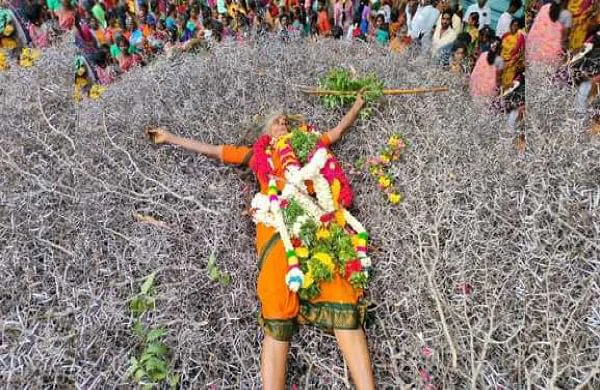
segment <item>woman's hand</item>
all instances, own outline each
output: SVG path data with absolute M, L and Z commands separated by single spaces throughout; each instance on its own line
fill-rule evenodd
M 150 129 L 146 130 L 146 133 L 152 142 L 156 144 L 162 144 L 167 143 L 168 138 L 171 134 L 166 130 L 162 128 L 153 128 L 155 129 Z
M 361 108 L 365 105 L 365 101 L 363 96 L 362 93 L 363 92 L 359 92 L 356 97 L 355 104 L 357 106 L 360 108 Z

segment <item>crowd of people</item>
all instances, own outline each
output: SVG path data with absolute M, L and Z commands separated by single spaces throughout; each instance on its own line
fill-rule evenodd
M 492 12 L 486 0 L 481 0 L 465 9 L 455 0 L 265 0 L 4 0 L 0 13 L 0 32 L 1 46 L 9 57 L 18 57 L 23 47 L 43 48 L 49 46 L 61 33 L 72 31 L 80 54 L 76 61 L 76 78 L 84 84 L 110 84 L 120 74 L 150 61 L 156 56 L 207 49 L 223 41 L 241 41 L 249 39 L 320 39 L 324 38 L 372 41 L 396 53 L 410 52 L 425 56 L 449 71 L 468 79 L 471 94 L 474 98 L 494 102 L 493 106 L 509 113 L 509 123 L 513 129 L 524 115 L 525 61 L 545 63 L 567 59 L 567 64 L 585 68 L 575 80 L 580 86 L 581 101 L 588 101 L 598 72 L 588 61 L 597 50 L 598 4 L 592 0 L 540 0 L 529 2 L 523 19 L 515 17 L 523 7 L 522 0 L 511 0 L 506 10 L 492 26 Z M 578 64 L 570 60 L 578 56 Z

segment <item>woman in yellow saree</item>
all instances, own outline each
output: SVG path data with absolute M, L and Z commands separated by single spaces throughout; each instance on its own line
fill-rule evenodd
M 515 19 L 510 23 L 510 31 L 505 34 L 502 38 L 502 44 L 501 55 L 504 61 L 505 65 L 502 75 L 502 89 L 506 89 L 510 88 L 516 75 L 524 69 L 525 35 L 520 30 L 520 21 Z
M 569 40 L 569 49 L 573 51 L 580 49 L 583 45 L 587 37 L 589 29 L 594 21 L 593 15 L 594 13 L 594 0 L 569 0 L 567 9 L 571 12 L 573 19 L 573 26 L 570 33 Z

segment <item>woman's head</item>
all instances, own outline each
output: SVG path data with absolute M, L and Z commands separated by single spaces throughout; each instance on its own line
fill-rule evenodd
M 510 31 L 512 34 L 516 34 L 522 26 L 520 19 L 513 19 L 511 22 L 510 27 Z
M 76 72 L 77 76 L 82 77 L 86 75 L 87 71 L 86 66 L 83 64 L 81 64 L 81 65 L 77 67 Z
M 15 29 L 12 20 L 11 20 L 7 22 L 3 29 L 2 33 L 5 37 L 9 37 L 14 33 Z
M 272 137 L 277 138 L 282 136 L 288 133 L 288 129 L 289 123 L 287 116 L 281 112 L 277 112 L 269 116 L 266 121 L 263 130 L 264 133 Z
M 458 42 L 454 48 L 454 52 L 453 56 L 455 61 L 459 62 L 466 58 L 467 54 L 467 47 L 464 43 L 460 42 Z
M 489 65 L 494 65 L 496 58 L 498 54 L 501 50 L 501 41 L 497 38 L 490 43 L 490 47 L 487 53 L 487 61 Z
M 552 1 L 551 4 L 549 11 L 549 16 L 551 20 L 551 21 L 555 22 L 559 19 L 562 7 L 560 0 L 559 2 L 555 1 Z
M 376 19 L 376 26 L 379 28 L 383 27 L 385 20 L 383 15 L 379 14 Z
M 475 12 L 472 12 L 469 16 L 468 21 L 470 26 L 475 27 L 479 27 L 479 13 Z
M 494 32 L 487 26 L 480 30 L 479 35 L 479 43 L 482 44 L 489 44 L 494 38 Z
M 288 27 L 289 23 L 289 20 L 287 15 L 285 14 L 281 14 L 280 17 L 280 23 L 282 27 Z

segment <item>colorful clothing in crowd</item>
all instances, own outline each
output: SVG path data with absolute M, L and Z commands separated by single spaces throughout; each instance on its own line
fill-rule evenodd
M 577 50 L 581 48 L 585 42 L 590 25 L 593 20 L 592 20 L 594 1 L 592 0 L 569 0 L 567 9 L 571 12 L 573 19 L 573 27 L 571 28 L 569 40 L 569 49 L 573 50 Z
M 519 31 L 515 32 L 517 33 L 507 32 L 502 39 L 502 46 L 501 55 L 505 65 L 502 76 L 502 87 L 506 89 L 511 86 L 516 75 L 524 70 L 524 61 L 525 37 L 523 33 Z

